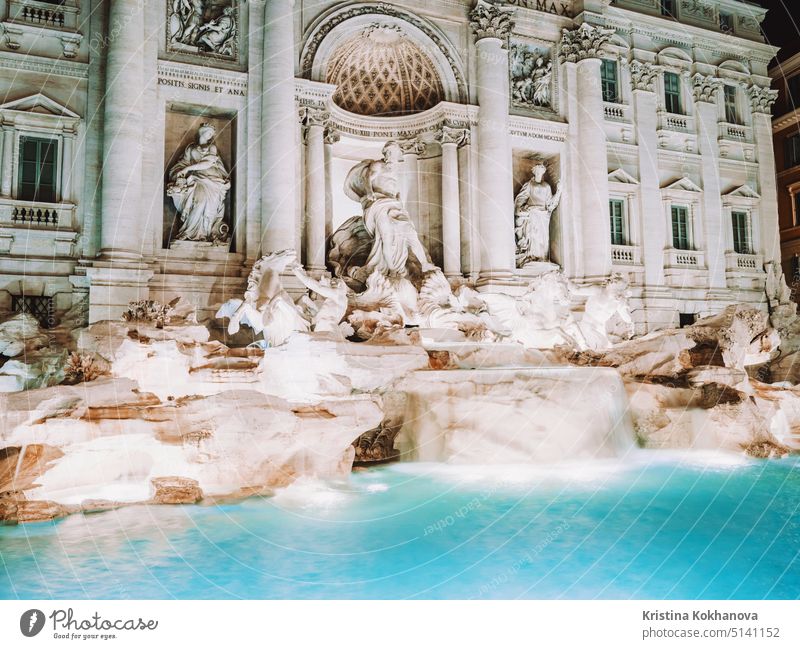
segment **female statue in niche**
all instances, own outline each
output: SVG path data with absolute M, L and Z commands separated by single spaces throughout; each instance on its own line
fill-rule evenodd
M 229 227 L 224 223 L 226 195 L 231 186 L 229 175 L 213 141 L 217 131 L 213 125 L 207 123 L 199 126 L 196 143 L 187 146 L 182 157 L 169 171 L 169 183 L 166 194 L 171 197 L 178 213 L 181 225 L 175 239 L 179 240 L 224 243 L 228 240 Z
M 561 200 L 562 186 L 560 180 L 555 195 L 550 184 L 544 180 L 547 169 L 542 162 L 536 162 L 532 169 L 532 178 L 522 187 L 515 200 L 515 218 L 516 256 L 517 266 L 521 267 L 530 262 L 541 261 L 549 261 L 550 234 L 550 224 L 551 216 Z

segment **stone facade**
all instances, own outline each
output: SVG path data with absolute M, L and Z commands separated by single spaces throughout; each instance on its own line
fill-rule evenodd
M 124 0 L 86 1 L 0 0 L 0 124 L 0 311 L 13 311 L 25 297 L 45 298 L 55 318 L 88 293 L 92 321 L 118 316 L 130 300 L 188 298 L 208 317 L 228 298 L 242 293 L 253 262 L 269 252 L 293 249 L 311 277 L 325 272 L 329 235 L 361 209 L 342 191 L 346 174 L 360 160 L 377 159 L 386 140 L 399 141 L 403 152 L 402 198 L 424 247 L 449 278 L 466 278 L 483 290 L 521 294 L 531 278 L 531 267 L 518 268 L 514 198 L 530 179 L 534 161 L 546 166 L 545 180 L 564 192 L 551 214 L 549 259 L 578 284 L 596 283 L 619 271 L 630 278 L 635 321 L 640 332 L 679 323 L 679 314 L 708 315 L 736 302 L 760 303 L 765 279 L 764 264 L 780 258 L 768 64 L 775 52 L 758 33 L 764 11 L 740 1 L 678 2 L 678 20 L 661 16 L 657 0 L 570 0 L 339 2 L 300 0 Z M 213 146 L 218 190 L 207 211 L 178 211 L 172 170 L 183 155 L 201 166 Z M 182 218 L 200 219 L 213 212 L 215 236 L 180 237 Z M 201 184 L 207 180 L 189 170 L 185 182 Z M 300 289 L 303 284 L 290 274 L 283 284 Z M 200 128 L 211 125 L 215 135 L 199 139 Z

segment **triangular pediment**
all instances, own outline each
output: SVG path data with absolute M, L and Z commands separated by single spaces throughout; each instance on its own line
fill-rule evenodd
M 702 192 L 702 189 L 688 177 L 683 177 L 662 189 L 685 191 L 692 192 Z
M 748 184 L 745 184 L 724 195 L 727 197 L 733 198 L 737 198 L 760 199 L 760 195 Z
M 620 168 L 614 171 L 613 171 L 608 174 L 608 178 L 609 182 L 614 182 L 626 184 L 640 184 L 633 176 L 623 169 Z
M 22 98 L 0 105 L 0 110 L 11 110 L 48 115 L 57 117 L 80 118 L 77 114 L 52 99 L 41 93 L 37 93 L 32 95 Z

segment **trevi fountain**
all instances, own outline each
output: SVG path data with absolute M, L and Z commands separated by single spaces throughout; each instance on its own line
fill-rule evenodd
M 549 219 L 563 192 L 549 182 L 545 165 L 535 160 L 515 202 L 516 255 L 530 277 L 515 294 L 480 291 L 465 279 L 448 277 L 431 261 L 400 195 L 397 173 L 403 151 L 389 140 L 378 159 L 364 160 L 346 175 L 344 192 L 362 208 L 329 237 L 329 273 L 310 275 L 290 249 L 271 252 L 254 263 L 243 296 L 219 304 L 215 316 L 201 321 L 186 300 L 132 302 L 121 319 L 88 323 L 85 302 L 68 311 L 58 327 L 44 330 L 25 313 L 0 323 L 0 507 L 0 592 L 7 597 L 370 597 L 490 598 L 529 597 L 797 597 L 800 488 L 795 469 L 800 446 L 799 319 L 779 266 L 770 267 L 762 308 L 737 305 L 688 326 L 635 336 L 624 274 L 593 285 L 575 285 L 548 257 Z M 168 195 L 181 215 L 181 239 L 219 245 L 226 235 L 220 216 L 229 176 L 213 145 L 214 128 L 203 126 L 169 174 Z M 306 289 L 301 295 L 285 290 L 290 276 Z

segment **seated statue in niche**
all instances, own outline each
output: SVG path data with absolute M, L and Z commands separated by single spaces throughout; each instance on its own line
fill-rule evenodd
M 515 222 L 516 256 L 517 267 L 521 267 L 530 262 L 549 262 L 550 222 L 552 214 L 559 204 L 562 193 L 562 184 L 560 180 L 554 195 L 550 184 L 543 179 L 547 171 L 543 162 L 536 162 L 532 169 L 532 178 L 524 184 L 515 199 Z
M 202 124 L 198 130 L 196 143 L 187 146 L 182 157 L 169 171 L 169 183 L 167 187 L 167 194 L 172 200 L 178 213 L 180 228 L 174 239 L 179 240 L 217 243 L 222 244 L 228 242 L 229 228 L 225 221 L 225 198 L 231 185 L 228 173 L 213 141 L 216 134 L 216 128 L 210 124 Z
M 434 269 L 400 198 L 399 189 L 398 166 L 402 159 L 402 152 L 398 143 L 389 140 L 383 147 L 381 160 L 365 160 L 354 167 L 349 173 L 345 182 L 345 192 L 348 197 L 359 202 L 363 210 L 363 215 L 351 217 L 331 237 L 332 246 L 329 258 L 337 276 L 341 277 L 355 290 L 360 291 L 366 289 L 366 279 L 374 272 L 392 279 L 406 278 L 410 273 L 419 276 Z

